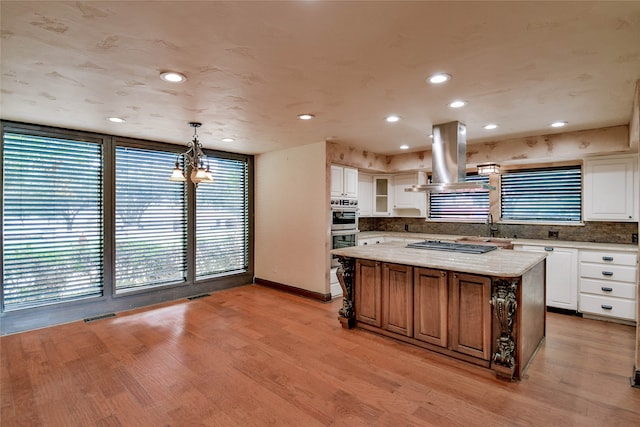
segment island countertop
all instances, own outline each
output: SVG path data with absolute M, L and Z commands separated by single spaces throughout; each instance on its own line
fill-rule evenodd
M 520 276 L 546 258 L 546 253 L 518 251 L 500 248 L 483 254 L 472 254 L 424 249 L 407 248 L 406 243 L 398 242 L 388 242 L 374 245 L 356 246 L 331 250 L 331 254 L 345 257 L 363 259 L 430 268 L 477 274 L 498 277 L 516 277 Z

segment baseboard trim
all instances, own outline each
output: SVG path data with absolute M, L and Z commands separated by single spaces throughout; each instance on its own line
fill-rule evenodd
M 580 313 L 575 310 L 560 308 L 548 306 L 546 308 L 547 312 L 551 312 L 556 313 L 563 314 L 567 315 L 582 316 L 582 313 Z
M 261 285 L 282 291 L 304 297 L 323 302 L 328 302 L 332 300 L 331 294 L 325 294 L 311 291 L 288 285 L 256 277 L 254 280 L 255 283 Z

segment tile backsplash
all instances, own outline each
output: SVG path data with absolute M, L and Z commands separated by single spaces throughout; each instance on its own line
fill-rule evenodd
M 584 226 L 503 224 L 499 223 L 494 224 L 498 229 L 494 236 L 498 237 L 549 240 L 578 241 L 609 243 L 620 243 L 631 244 L 633 234 L 638 234 L 638 223 L 614 222 L 586 222 Z M 360 231 L 381 231 L 463 235 L 478 236 L 489 236 L 489 225 L 476 223 L 461 223 L 427 222 L 422 218 L 359 218 L 359 227 Z

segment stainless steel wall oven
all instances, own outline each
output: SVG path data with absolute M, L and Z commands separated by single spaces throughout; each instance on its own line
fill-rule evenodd
M 357 237 L 358 229 L 354 230 L 348 230 L 332 231 L 331 235 L 332 239 L 332 249 L 336 249 L 349 247 L 356 246 L 357 242 L 356 237 Z M 333 255 L 331 257 L 331 268 L 339 266 L 337 256 Z
M 356 238 L 358 231 L 358 213 L 357 200 L 347 199 L 331 199 L 331 214 L 332 218 L 331 226 L 332 244 L 331 248 L 336 249 L 354 246 L 356 245 Z M 337 267 L 339 264 L 336 256 L 331 256 L 331 267 Z

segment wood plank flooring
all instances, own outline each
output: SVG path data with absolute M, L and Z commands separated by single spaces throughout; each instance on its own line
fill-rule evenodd
M 91 323 L 77 322 L 0 338 L 1 354 L 1 426 L 478 426 L 621 426 L 640 425 L 640 390 L 630 387 L 629 378 L 633 370 L 635 327 L 549 313 L 547 339 L 521 383 L 498 381 L 492 372 L 360 330 L 342 330 L 337 319 L 340 300 L 325 304 L 255 285 L 225 290 L 193 301 L 185 300 L 129 312 Z

